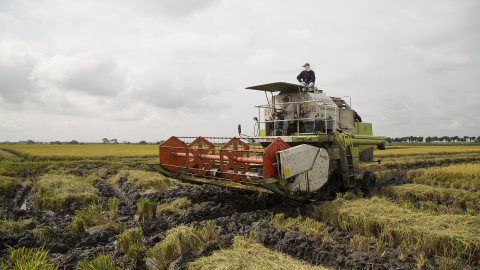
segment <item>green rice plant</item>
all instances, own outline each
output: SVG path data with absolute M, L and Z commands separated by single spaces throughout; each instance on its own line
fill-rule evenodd
M 117 197 L 114 197 L 109 200 L 108 206 L 110 214 L 110 218 L 111 220 L 115 220 L 117 219 L 118 209 L 120 203 Z
M 29 269 L 36 270 L 51 270 L 58 269 L 58 266 L 54 265 L 48 255 L 48 251 L 44 251 L 42 247 L 42 249 L 28 248 L 22 247 L 18 249 L 12 249 L 8 255 L 5 261 L 6 269 L 23 270 Z
M 43 210 L 52 210 L 54 211 L 62 209 L 66 206 L 66 202 L 64 198 L 58 197 L 54 195 L 53 196 L 53 192 L 42 187 L 40 187 L 38 192 L 42 197 L 38 199 L 33 202 L 33 206 L 38 209 Z
M 409 147 L 410 151 L 409 152 L 392 154 L 392 151 L 395 151 L 399 149 L 388 149 L 384 151 L 375 151 L 374 154 L 375 159 L 382 159 L 381 165 L 365 163 L 360 163 L 360 168 L 363 170 L 368 170 L 376 172 L 380 172 L 384 170 L 393 169 L 400 167 L 409 168 L 417 166 L 432 164 L 454 163 L 467 162 L 476 162 L 480 160 L 479 152 L 480 148 L 477 144 L 476 146 L 446 146 L 440 147 L 436 146 L 432 147 L 427 147 L 417 146 Z M 443 150 L 439 151 L 438 150 L 443 148 Z
M 249 238 L 246 239 L 241 236 L 235 236 L 231 249 L 223 249 L 216 251 L 209 257 L 201 257 L 192 262 L 187 265 L 188 269 L 195 270 L 206 269 L 218 269 L 222 270 L 233 269 L 244 270 L 277 269 L 320 270 L 327 269 L 320 266 L 312 266 L 306 263 L 298 261 L 282 253 L 273 251 L 259 244 L 254 241 L 255 234 L 251 234 Z
M 18 182 L 15 178 L 6 176 L 0 176 L 0 196 L 2 196 L 5 194 L 14 190 L 18 183 Z
M 425 252 L 421 251 L 418 255 L 416 259 L 416 267 L 417 269 L 421 269 L 424 266 L 428 259 L 425 254 Z
M 36 184 L 38 189 L 39 195 L 43 197 L 33 204 L 40 209 L 48 209 L 57 210 L 64 207 L 69 204 L 74 203 L 85 205 L 97 201 L 99 198 L 97 194 L 97 189 L 85 182 L 80 178 L 74 175 L 64 174 L 47 174 L 39 178 Z
M 378 170 L 374 172 L 377 179 L 384 179 L 389 177 L 396 176 L 398 173 L 398 169 L 385 169 L 383 170 Z
M 33 229 L 32 232 L 38 237 L 47 240 L 51 237 L 55 235 L 55 231 L 49 226 L 45 226 L 41 228 Z
M 4 163 L 9 162 L 20 162 L 24 159 L 8 151 L 4 150 L 0 150 L 0 162 Z
M 150 158 L 158 157 L 158 145 L 130 145 L 120 144 L 110 145 L 94 144 L 92 145 L 0 145 L 0 149 L 8 151 L 16 155 L 29 159 L 34 159 L 38 161 L 67 160 L 81 160 L 86 158 L 91 159 L 116 159 L 120 157 L 125 158 L 131 157 L 134 158 Z
M 401 251 L 399 255 L 399 259 L 403 261 L 406 261 L 408 259 L 407 250 L 407 246 L 405 242 L 403 243 L 402 243 L 401 247 Z
M 388 252 L 385 249 L 385 243 L 381 238 L 379 239 L 378 239 L 377 243 L 377 247 L 376 251 L 377 255 L 380 255 L 378 256 L 384 257 L 388 256 Z
M 50 165 L 54 163 L 55 162 L 34 162 L 30 161 L 26 162 L 23 162 L 23 158 L 22 157 L 22 162 L 12 162 L 2 163 L 2 166 L 0 166 L 0 175 L 5 176 L 14 177 L 21 173 L 26 171 L 29 170 L 35 175 L 32 176 L 36 176 L 35 173 L 36 170 L 41 171 L 43 170 Z
M 364 252 L 368 252 L 369 250 L 370 239 L 367 237 L 362 236 L 357 234 L 356 233 L 352 239 L 351 238 L 350 245 L 350 250 L 353 251 Z
M 480 189 L 480 167 L 478 163 L 471 163 L 469 164 L 451 165 L 447 167 L 436 167 L 425 169 L 410 171 L 407 173 L 406 177 L 412 179 L 415 183 L 448 188 L 452 187 L 457 188 L 464 188 Z
M 337 193 L 336 196 L 338 198 L 346 200 L 352 200 L 357 198 L 357 195 L 352 191 L 350 190 L 344 193 Z M 359 197 L 361 197 L 360 195 Z
M 407 185 L 395 186 L 390 186 L 382 188 L 380 195 L 384 197 L 392 198 L 414 202 L 421 202 L 422 210 L 438 211 L 438 213 L 443 214 L 449 213 L 452 214 L 463 214 L 464 211 L 471 214 L 476 215 L 476 213 L 480 212 L 480 192 L 467 191 L 458 189 L 435 187 L 419 184 L 405 184 Z M 442 205 L 435 206 L 437 202 L 452 200 L 454 200 L 450 208 Z
M 355 234 L 352 238 L 350 242 L 350 249 L 351 251 L 355 251 L 357 250 L 357 246 L 358 240 L 360 236 L 361 235 Z
M 38 224 L 38 222 L 33 218 L 29 218 L 31 219 L 20 220 L 22 221 L 4 220 L 0 220 L 0 231 L 6 232 L 10 232 L 19 233 L 26 230 L 31 230 L 35 228 Z
M 119 270 L 122 268 L 117 267 L 112 260 L 110 256 L 110 255 L 104 253 L 102 254 L 96 258 L 90 261 L 85 261 L 85 260 L 79 263 L 77 267 L 82 270 L 100 270 L 98 269 L 107 270 Z
M 461 269 L 461 265 L 457 260 L 448 258 L 441 258 L 439 264 L 439 270 L 446 270 Z
M 117 237 L 118 241 L 117 244 L 117 248 L 122 252 L 126 253 L 128 263 L 132 262 L 136 262 L 140 256 L 143 245 L 142 240 L 143 236 L 143 232 L 141 227 L 133 228 L 125 231 Z
M 158 206 L 157 213 L 161 216 L 168 215 L 180 212 L 185 210 L 189 208 L 193 205 L 192 201 L 186 197 L 182 197 L 184 198 L 177 199 L 171 202 L 163 204 Z
M 157 202 L 151 202 L 146 199 L 143 198 L 137 201 L 137 206 L 139 214 L 139 220 L 152 219 L 156 218 L 157 212 Z
M 455 153 L 459 153 L 463 154 L 468 153 L 480 153 L 480 145 L 412 145 L 414 146 L 406 145 L 401 146 L 389 146 L 386 150 L 380 151 L 375 151 L 374 155 L 377 157 L 401 157 L 405 156 L 409 157 L 416 156 L 423 156 L 431 154 L 436 155 L 442 155 L 449 156 Z
M 314 212 L 314 219 L 324 222 L 341 230 L 366 236 L 377 236 L 387 243 L 402 244 L 407 248 L 425 252 L 427 256 L 434 255 L 463 260 L 468 263 L 478 263 L 480 259 L 480 237 L 478 233 L 480 229 L 480 217 L 464 215 L 432 215 L 421 211 L 417 212 L 399 207 L 383 198 L 373 197 L 369 199 L 360 199 L 348 201 L 338 199 L 332 202 L 315 207 Z
M 273 226 L 277 228 L 282 227 L 291 230 L 297 230 L 307 235 L 310 239 L 314 241 L 320 245 L 326 242 L 333 242 L 330 240 L 326 241 L 327 238 L 325 237 L 328 233 L 329 227 L 324 223 L 316 221 L 310 218 L 304 218 L 300 215 L 296 218 L 289 218 L 285 219 L 284 213 L 279 213 L 271 218 L 270 222 Z
M 102 205 L 93 203 L 80 210 L 76 210 L 74 214 L 72 223 L 65 228 L 66 231 L 73 233 L 79 232 L 83 232 L 90 228 L 101 225 L 104 225 L 108 223 L 108 219 L 103 215 Z
M 437 208 L 440 214 L 447 214 L 448 212 L 448 207 L 444 205 L 439 205 L 438 208 Z
M 359 245 L 359 249 L 357 249 L 361 252 L 369 252 L 369 245 L 370 239 L 367 237 L 361 236 L 360 238 Z
M 135 184 L 142 192 L 155 192 L 165 190 L 173 186 L 168 178 L 160 174 L 153 172 L 142 170 L 134 170 L 121 170 L 116 174 L 108 179 L 107 183 L 113 186 L 121 177 L 125 177 L 129 180 L 126 182 Z
M 147 251 L 147 255 L 146 260 L 158 269 L 166 269 L 170 263 L 178 257 L 184 252 L 190 250 L 196 250 L 211 244 L 220 244 L 218 236 L 220 232 L 215 226 L 214 221 L 207 221 L 204 227 L 197 229 L 192 227 L 180 226 L 169 230 L 167 235 L 163 240 Z

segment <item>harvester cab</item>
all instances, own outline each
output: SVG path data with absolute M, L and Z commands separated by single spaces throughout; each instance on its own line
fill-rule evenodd
M 282 196 L 294 199 L 313 199 L 317 200 L 330 198 L 343 188 L 358 188 L 368 193 L 375 185 L 375 175 L 368 171 L 361 174 L 359 162 L 373 162 L 374 147 L 384 151 L 386 136 L 373 136 L 371 124 L 362 122 L 360 117 L 351 107 L 351 100 L 347 103 L 344 97 L 331 97 L 316 88 L 310 89 L 300 85 L 280 82 L 249 87 L 245 89 L 264 91 L 267 98 L 267 104 L 254 106 L 258 109 L 258 117 L 254 117 L 255 127 L 254 136 L 226 137 L 172 137 L 160 145 L 159 164 L 149 165 L 167 176 L 181 178 L 186 175 L 230 181 L 262 187 Z

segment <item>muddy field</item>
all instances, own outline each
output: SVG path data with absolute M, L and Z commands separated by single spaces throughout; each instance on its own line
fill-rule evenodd
M 143 193 L 133 184 L 127 183 L 128 177 L 121 177 L 113 187 L 97 179 L 94 184 L 105 210 L 109 199 L 115 197 L 120 198 L 119 222 L 127 228 L 141 227 L 143 231 L 143 252 L 165 238 L 167 230 L 181 225 L 197 227 L 203 226 L 207 220 L 213 220 L 217 226 L 221 228 L 221 237 L 228 247 L 235 236 L 242 235 L 247 237 L 253 229 L 257 234 L 256 241 L 271 250 L 284 253 L 294 258 L 312 265 L 319 265 L 332 269 L 418 269 L 414 258 L 418 255 L 413 252 L 407 254 L 408 258 L 403 260 L 398 259 L 402 248 L 391 244 L 385 247 L 388 256 L 381 256 L 374 252 L 364 252 L 352 251 L 351 242 L 353 235 L 332 228 L 328 233 L 331 240 L 319 245 L 307 236 L 298 231 L 274 227 L 268 221 L 276 214 L 283 213 L 285 217 L 312 216 L 313 206 L 329 202 L 315 202 L 303 203 L 285 199 L 272 194 L 249 190 L 229 189 L 214 186 L 174 183 L 174 187 L 161 192 Z M 0 232 L 0 257 L 5 259 L 11 248 L 28 247 L 49 250 L 49 254 L 60 269 L 77 269 L 77 264 L 84 260 L 91 260 L 103 253 L 109 253 L 118 267 L 125 267 L 125 254 L 117 249 L 117 232 L 107 228 L 89 230 L 82 233 L 69 233 L 64 230 L 72 221 L 72 214 L 81 207 L 73 202 L 65 209 L 55 211 L 34 209 L 32 203 L 37 197 L 35 188 L 18 185 L 13 191 L 0 198 L 0 208 L 6 219 L 17 221 L 35 218 L 37 222 L 36 227 L 50 226 L 55 231 L 46 238 L 39 237 L 28 228 L 20 233 L 8 232 Z M 194 205 L 183 212 L 143 221 L 138 220 L 137 201 L 143 198 L 161 205 L 185 197 L 189 198 Z M 203 249 L 185 252 L 169 266 L 169 269 L 186 269 L 186 264 L 201 256 L 208 256 L 220 247 L 212 246 Z M 409 179 L 403 179 L 404 172 L 393 177 L 378 180 L 377 188 L 390 185 L 400 185 L 410 183 Z M 129 265 L 130 269 L 151 269 L 144 259 L 139 259 L 135 265 Z M 427 264 L 421 268 L 425 269 L 439 267 L 436 257 L 430 257 Z M 32 172 L 25 171 L 15 177 L 24 181 Z

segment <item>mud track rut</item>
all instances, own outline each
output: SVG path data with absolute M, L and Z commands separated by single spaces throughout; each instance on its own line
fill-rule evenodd
M 316 203 L 302 203 L 282 198 L 272 194 L 223 188 L 215 186 L 200 186 L 182 185 L 166 191 L 154 193 L 140 193 L 134 184 L 126 183 L 127 178 L 121 178 L 113 188 L 99 181 L 95 183 L 105 210 L 109 197 L 118 197 L 121 203 L 119 213 L 121 223 L 130 228 L 141 226 L 144 233 L 144 243 L 146 248 L 152 247 L 166 236 L 166 231 L 180 225 L 200 227 L 208 220 L 214 220 L 216 225 L 222 228 L 221 237 L 229 244 L 237 234 L 246 236 L 254 229 L 257 233 L 257 241 L 272 250 L 282 252 L 310 264 L 323 266 L 334 269 L 413 269 L 412 266 L 398 259 L 399 247 L 387 246 L 390 255 L 384 258 L 372 252 L 351 252 L 349 246 L 352 235 L 340 231 L 332 230 L 329 235 L 336 241 L 324 243 L 321 247 L 300 232 L 287 230 L 283 228 L 275 228 L 265 220 L 279 213 L 284 213 L 285 217 L 310 216 Z M 56 233 L 45 241 L 28 230 L 18 234 L 0 232 L 0 257 L 5 258 L 9 250 L 8 246 L 15 248 L 23 247 L 44 248 L 49 250 L 51 257 L 60 265 L 59 269 L 75 269 L 79 261 L 92 259 L 104 252 L 112 252 L 117 266 L 122 264 L 122 255 L 116 252 L 116 233 L 108 229 L 96 229 L 81 233 L 66 233 L 62 231 L 72 220 L 71 216 L 80 206 L 73 204 L 59 212 L 35 210 L 31 204 L 34 199 L 34 190 L 18 185 L 14 191 L 0 198 L 0 208 L 9 218 L 17 221 L 34 217 L 39 223 L 38 227 L 51 226 Z M 193 207 L 181 213 L 139 223 L 136 217 L 137 208 L 136 201 L 143 198 L 163 204 L 183 197 L 189 197 L 194 203 Z M 213 251 L 212 247 L 207 249 L 184 254 L 170 265 L 170 269 L 185 269 L 186 264 L 199 256 L 208 256 Z M 395 177 L 379 181 L 378 187 L 393 184 L 405 184 Z M 148 269 L 144 260 L 140 260 L 134 269 Z M 24 201 L 26 208 L 21 209 Z

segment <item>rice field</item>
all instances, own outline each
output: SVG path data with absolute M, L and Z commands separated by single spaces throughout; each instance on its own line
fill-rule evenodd
M 382 246 L 391 245 L 401 248 L 400 259 L 404 260 L 410 252 L 417 260 L 421 270 L 427 259 L 440 261 L 439 269 L 454 269 L 466 266 L 476 268 L 480 263 L 480 145 L 399 145 L 394 145 L 383 151 L 374 151 L 374 160 L 381 159 L 381 164 L 364 163 L 361 168 L 375 171 L 379 181 L 387 181 L 390 176 L 411 180 L 412 184 L 386 185 L 370 197 L 356 195 L 351 191 L 337 196 L 337 200 L 316 205 L 308 215 L 294 219 L 278 215 L 269 220 L 274 226 L 298 231 L 306 235 L 320 246 L 325 243 L 332 243 L 328 232 L 343 231 L 352 235 L 351 249 L 360 252 L 383 254 Z M 112 186 L 122 177 L 126 177 L 129 183 L 136 185 L 140 191 L 148 193 L 175 187 L 174 180 L 146 170 L 146 164 L 158 159 L 158 145 L 0 145 L 0 194 L 10 191 L 22 180 L 22 185 L 33 185 L 38 188 L 36 196 L 43 198 L 33 203 L 39 209 L 62 209 L 74 201 L 85 206 L 99 198 L 92 184 L 97 180 Z M 218 265 L 226 257 L 238 256 L 233 267 L 247 268 L 260 259 L 266 263 L 270 259 L 280 255 L 252 242 L 246 247 L 239 237 L 239 244 L 216 252 L 211 256 L 202 258 L 191 264 L 192 269 Z M 177 210 L 188 209 L 196 203 L 181 197 L 183 208 L 179 205 L 180 201 L 167 202 L 157 208 L 157 216 L 169 216 Z M 311 268 L 297 261 L 281 263 L 300 269 Z M 18 180 L 17 174 L 29 171 L 29 177 Z M 437 165 L 432 167 L 417 168 L 421 165 Z M 256 257 L 260 251 L 263 258 Z M 372 250 L 376 244 L 378 251 Z
M 480 259 L 480 217 L 467 215 L 433 215 L 423 212 L 419 212 L 404 208 L 384 198 L 375 196 L 371 198 L 356 198 L 352 200 L 347 200 L 340 198 L 332 202 L 315 207 L 314 219 L 326 223 L 341 230 L 369 237 L 373 236 L 384 242 L 399 245 L 403 245 L 406 249 L 424 253 L 430 256 L 433 255 L 462 260 L 468 263 L 478 263 Z
M 375 150 L 375 157 L 391 157 L 406 156 L 429 155 L 447 155 L 459 153 L 476 153 L 480 154 L 480 144 L 475 144 L 467 145 L 464 144 L 460 145 L 446 145 L 448 146 L 440 145 L 411 145 L 413 146 L 405 145 L 387 145 L 385 150 Z
M 68 160 L 91 159 L 114 158 L 136 157 L 141 158 L 154 157 L 158 156 L 159 149 L 159 145 L 121 145 L 123 144 L 111 145 L 93 144 L 91 145 L 1 145 L 0 149 L 10 152 L 22 157 L 30 159 L 53 160 Z

